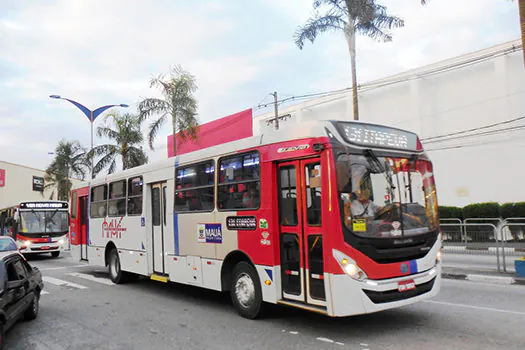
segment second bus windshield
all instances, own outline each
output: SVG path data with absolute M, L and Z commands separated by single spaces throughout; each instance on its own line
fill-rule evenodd
M 20 232 L 26 234 L 58 233 L 67 232 L 68 230 L 68 211 L 41 211 L 33 210 L 31 211 L 20 211 Z

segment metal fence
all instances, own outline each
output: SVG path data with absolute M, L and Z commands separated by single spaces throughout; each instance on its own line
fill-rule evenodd
M 441 226 L 443 241 L 443 257 L 445 266 L 480 270 L 504 272 L 510 273 L 515 271 L 514 266 L 514 260 L 525 255 L 525 218 L 509 218 L 505 220 L 497 218 L 477 218 L 475 219 L 441 219 Z

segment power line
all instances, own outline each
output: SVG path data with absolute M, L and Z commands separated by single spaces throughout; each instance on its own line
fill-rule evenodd
M 430 149 L 427 149 L 424 151 L 429 152 L 441 150 L 444 150 L 457 149 L 473 147 L 486 145 L 490 144 L 501 143 L 509 142 L 519 140 L 524 140 L 525 138 L 525 137 L 522 137 L 518 138 L 500 140 L 497 140 L 486 142 L 473 143 L 469 144 L 450 146 L 443 147 Z
M 359 92 L 363 92 L 395 84 L 418 79 L 442 73 L 445 73 L 454 70 L 468 67 L 501 56 L 518 51 L 521 47 L 521 45 L 512 45 L 512 47 L 501 49 L 487 53 L 482 56 L 473 58 L 465 61 L 453 63 L 446 66 L 439 67 L 416 75 L 405 77 L 401 77 L 388 81 L 367 83 L 358 85 Z M 351 91 L 352 87 L 327 91 L 323 92 L 306 94 L 294 96 L 279 100 L 278 103 L 282 103 L 293 100 L 299 100 L 314 97 L 325 97 L 346 92 Z M 258 104 L 257 109 L 269 106 L 272 102 L 264 105 Z
M 452 140 L 464 137 L 475 136 L 483 134 L 484 133 L 480 133 L 471 135 L 466 135 L 458 137 L 450 137 L 453 136 L 460 135 L 476 131 L 487 129 L 493 127 L 511 123 L 521 120 L 525 119 L 525 116 L 516 118 L 497 123 L 486 125 L 481 127 L 473 128 L 466 130 L 430 137 L 420 140 L 425 143 L 429 143 Z M 502 129 L 492 130 L 496 132 L 500 130 L 509 130 L 513 128 L 508 128 L 506 129 Z

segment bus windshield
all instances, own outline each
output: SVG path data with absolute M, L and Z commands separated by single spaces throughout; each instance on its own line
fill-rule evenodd
M 29 211 L 20 211 L 20 224 L 21 226 L 19 232 L 25 234 L 35 234 L 58 233 L 63 233 L 68 231 L 68 212 L 56 210 L 54 211 L 44 211 L 33 210 Z
M 431 163 L 427 159 L 388 157 L 377 157 L 370 151 L 365 155 L 341 154 L 337 156 L 336 162 L 340 202 L 343 208 L 343 221 L 346 228 L 357 236 L 373 238 L 393 238 L 417 235 L 435 231 L 438 226 L 438 211 L 434 180 Z

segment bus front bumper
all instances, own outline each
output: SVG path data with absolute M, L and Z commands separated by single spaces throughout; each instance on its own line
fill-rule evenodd
M 64 251 L 67 247 L 67 238 L 64 237 L 54 242 L 36 243 L 32 243 L 28 244 L 28 242 L 17 242 L 19 248 L 19 252 L 23 254 L 38 254 L 45 253 L 60 252 Z
M 439 264 L 428 270 L 417 274 L 396 278 L 386 280 L 376 281 L 367 280 L 362 282 L 354 280 L 346 275 L 331 275 L 330 277 L 333 288 L 332 293 L 332 309 L 330 315 L 338 317 L 372 313 L 411 304 L 434 297 L 439 293 L 441 282 L 441 264 Z M 412 285 L 405 290 L 401 291 L 404 287 L 407 280 Z

